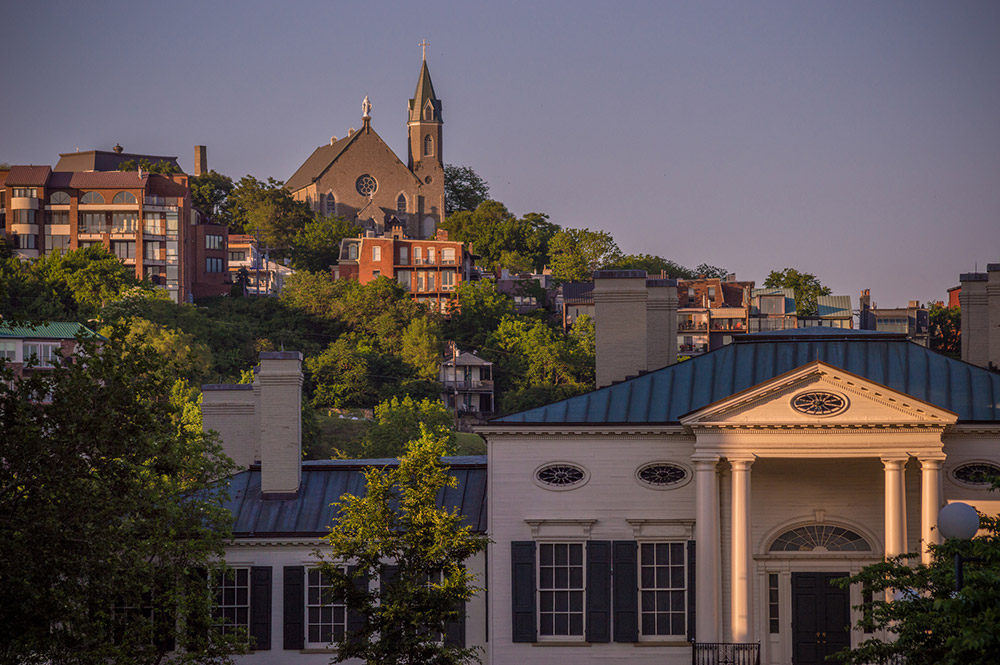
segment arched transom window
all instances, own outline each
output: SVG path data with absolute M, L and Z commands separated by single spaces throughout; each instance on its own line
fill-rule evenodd
M 774 540 L 769 549 L 772 552 L 839 552 L 872 551 L 872 547 L 864 537 L 857 533 L 842 527 L 825 524 L 814 524 L 796 528 L 783 533 Z
M 113 201 L 114 204 L 134 204 L 138 202 L 135 195 L 130 192 L 124 191 L 120 191 L 114 196 Z
M 98 192 L 92 191 L 88 191 L 81 197 L 80 202 L 82 204 L 101 204 L 105 203 L 103 196 Z
M 70 203 L 70 196 L 65 192 L 60 191 L 56 191 L 51 194 L 50 199 L 50 203 L 54 205 L 66 205 Z

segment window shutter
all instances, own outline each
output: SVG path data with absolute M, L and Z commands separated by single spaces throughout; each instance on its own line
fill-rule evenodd
M 687 543 L 687 576 L 688 574 L 687 586 L 688 641 L 693 642 L 696 640 L 695 622 L 696 620 L 696 540 L 689 540 Z
M 512 642 L 536 642 L 535 565 L 536 554 L 534 541 L 516 541 L 511 543 L 512 587 Z
M 283 580 L 283 611 L 284 617 L 283 648 L 287 650 L 304 648 L 304 638 L 305 634 L 304 623 L 305 599 L 304 587 L 305 581 L 305 566 L 285 566 Z
M 588 642 L 610 642 L 612 596 L 611 592 L 611 579 L 612 545 L 611 541 L 587 541 L 586 615 L 586 638 Z
M 349 607 L 347 607 L 346 628 L 348 634 L 364 631 L 366 625 L 366 616 L 362 613 Z M 353 579 L 356 590 L 364 592 L 368 592 L 368 578 L 365 576 Z M 353 576 L 357 570 L 357 566 L 350 566 L 348 569 L 348 574 Z
M 638 642 L 638 545 L 637 541 L 613 541 L 614 583 L 614 642 Z
M 250 608 L 250 636 L 252 640 L 252 648 L 256 650 L 271 650 L 272 587 L 272 568 L 268 566 L 252 566 L 251 571 Z
M 459 604 L 459 616 L 454 620 L 446 622 L 444 638 L 444 643 L 450 646 L 465 647 L 466 609 L 466 603 L 462 600 Z

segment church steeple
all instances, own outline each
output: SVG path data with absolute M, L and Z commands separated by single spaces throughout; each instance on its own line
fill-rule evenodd
M 442 145 L 442 102 L 436 96 L 426 60 L 426 40 L 420 44 L 424 50 L 422 65 L 414 96 L 409 102 L 408 128 L 409 136 L 408 167 L 415 172 L 435 167 L 443 168 Z

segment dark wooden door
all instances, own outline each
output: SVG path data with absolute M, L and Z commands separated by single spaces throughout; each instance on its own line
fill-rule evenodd
M 848 590 L 832 584 L 832 580 L 845 577 L 848 573 L 792 573 L 792 665 L 809 665 L 827 663 L 826 657 L 849 645 L 849 626 L 850 622 Z

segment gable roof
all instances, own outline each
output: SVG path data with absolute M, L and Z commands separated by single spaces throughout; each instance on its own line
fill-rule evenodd
M 319 146 L 285 183 L 285 187 L 290 191 L 294 192 L 307 186 L 317 179 L 341 154 L 347 146 L 359 133 L 356 133 L 325 145 Z
M 1000 374 L 938 354 L 907 340 L 904 334 L 813 327 L 772 333 L 759 333 L 734 337 L 733 343 L 711 352 L 638 377 L 548 405 L 491 420 L 491 424 L 505 425 L 530 424 L 678 424 L 683 415 L 795 369 L 811 361 L 818 360 L 957 414 L 959 422 L 1000 422 Z
M 344 494 L 364 495 L 366 486 L 363 473 L 366 468 L 398 465 L 398 459 L 341 460 L 309 461 L 302 463 L 302 480 L 297 497 L 293 499 L 263 499 L 260 467 L 256 466 L 235 475 L 229 481 L 229 499 L 224 506 L 234 515 L 234 537 L 318 537 L 326 534 L 340 511 L 330 504 L 340 501 Z M 458 509 L 475 531 L 486 532 L 486 456 L 444 457 L 443 462 L 450 467 L 450 474 L 458 480 L 457 488 L 447 488 L 438 496 L 438 506 Z

